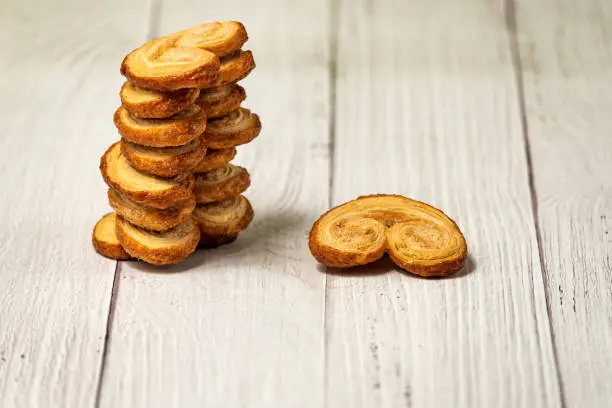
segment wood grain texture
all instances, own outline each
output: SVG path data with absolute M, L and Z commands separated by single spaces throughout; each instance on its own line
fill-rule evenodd
M 115 314 L 101 396 L 101 407 L 310 407 L 323 405 L 324 363 L 323 339 L 325 275 L 318 271 L 307 247 L 307 233 L 313 219 L 326 208 L 328 201 L 328 109 L 327 32 L 326 28 L 327 2 L 320 0 L 311 2 L 276 0 L 262 2 L 226 1 L 222 2 L 182 0 L 162 3 L 158 35 L 206 21 L 235 19 L 244 22 L 251 38 L 244 48 L 253 50 L 258 68 L 243 83 L 248 95 L 244 105 L 260 115 L 263 125 L 262 134 L 250 144 L 239 148 L 236 161 L 251 172 L 252 185 L 246 194 L 255 209 L 255 222 L 234 244 L 212 251 L 201 251 L 178 266 L 161 270 L 136 263 L 122 263 Z
M 467 2 L 417 0 L 377 2 L 364 0 L 340 3 L 339 24 L 337 108 L 333 201 L 336 205 L 363 194 L 398 193 L 431 203 L 447 212 L 465 232 L 470 252 L 468 267 L 454 279 L 422 280 L 400 272 L 387 263 L 352 274 L 339 274 L 328 277 L 327 322 L 327 407 L 559 407 L 561 401 L 548 320 L 529 190 L 528 175 L 517 92 L 502 4 L 496 1 L 474 0 Z
M 117 62 L 129 44 L 145 36 L 147 21 L 139 12 L 148 2 L 91 1 L 84 4 L 78 1 L 4 1 L 0 18 L 0 46 L 4 55 L 0 60 L 0 150 L 4 158 L 0 161 L 0 182 L 2 189 L 0 231 L 0 394 L 0 407 L 94 407 L 115 264 L 96 254 L 91 246 L 91 232 L 97 219 L 108 210 L 104 185 L 98 170 L 99 158 L 109 143 L 117 138 L 112 121 L 112 113 L 118 101 L 117 90 L 120 85 Z
M 612 111 L 612 4 L 606 0 L 560 1 L 518 1 L 516 6 L 519 46 L 523 71 L 526 113 L 533 166 L 549 305 L 563 391 L 567 407 L 608 407 L 612 398 L 612 191 L 612 123 L 609 116 Z

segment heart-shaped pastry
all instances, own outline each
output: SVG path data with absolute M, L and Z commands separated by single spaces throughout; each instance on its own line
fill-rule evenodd
M 397 195 L 373 195 L 359 198 L 334 208 L 323 215 L 315 222 L 309 236 L 309 247 L 314 257 L 320 262 L 331 267 L 344 268 L 366 264 L 379 260 L 386 252 L 396 264 L 409 272 L 426 277 L 449 275 L 459 270 L 465 263 L 467 256 L 467 244 L 460 230 L 455 223 L 441 211 L 427 204 Z

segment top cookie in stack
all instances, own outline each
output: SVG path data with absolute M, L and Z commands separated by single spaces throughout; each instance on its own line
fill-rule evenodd
M 227 163 L 235 156 L 235 146 L 249 141 L 258 135 L 261 127 L 258 116 L 239 106 L 247 95 L 236 82 L 247 76 L 255 66 L 252 52 L 240 49 L 248 38 L 244 25 L 238 22 L 216 22 L 201 25 L 150 41 L 127 55 L 121 64 L 121 72 L 127 79 L 120 91 L 122 106 L 115 111 L 114 122 L 123 140 L 110 147 L 101 160 L 102 175 L 109 186 L 109 202 L 118 214 L 115 222 L 118 241 L 128 254 L 150 263 L 163 264 L 180 262 L 194 250 L 202 235 L 204 245 L 228 242 L 251 221 L 253 212 L 247 199 L 239 195 L 251 184 L 246 170 Z M 208 205 L 219 197 L 216 207 L 203 212 L 194 220 L 192 213 L 196 205 L 194 190 L 204 178 L 210 181 L 212 173 L 235 173 L 237 169 L 243 169 L 241 183 L 229 183 L 230 191 L 220 192 L 217 185 L 205 187 L 214 194 L 203 199 Z M 211 134 L 204 134 L 209 119 Z

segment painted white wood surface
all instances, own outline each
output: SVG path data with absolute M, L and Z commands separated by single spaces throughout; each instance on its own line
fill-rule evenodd
M 93 225 L 102 214 L 109 211 L 98 166 L 100 155 L 116 134 L 111 120 L 119 85 L 118 62 L 127 47 L 145 36 L 149 19 L 139 9 L 147 7 L 147 2 L 87 1 L 4 1 L 0 14 L 0 46 L 3 55 L 0 59 L 0 152 L 0 183 L 2 190 L 0 201 L 0 362 L 0 407 L 12 408 L 51 407 L 92 407 L 95 399 L 115 267 L 115 263 L 94 253 L 90 239 Z
M 612 80 L 612 7 L 604 0 L 517 0 L 516 13 L 526 112 L 545 270 L 540 269 L 517 92 L 502 4 L 494 0 L 338 1 L 338 54 L 328 55 L 331 1 L 192 1 L 138 2 L 12 1 L 2 3 L 0 45 L 9 58 L 0 59 L 0 149 L 5 157 L 0 163 L 0 211 L 0 407 L 95 407 L 115 263 L 95 255 L 89 242 L 92 225 L 108 208 L 97 162 L 103 151 L 117 136 L 111 121 L 122 79 L 117 70 L 122 57 L 152 30 L 159 34 L 213 19 L 239 19 L 246 23 L 259 68 L 244 83 L 249 95 L 246 104 L 263 117 L 263 136 L 239 151 L 237 161 L 250 169 L 254 182 L 247 195 L 256 207 L 256 222 L 234 245 L 194 256 L 184 264 L 158 272 L 139 263 L 122 263 L 99 405 L 103 407 L 508 407 L 559 407 L 607 407 L 612 397 L 612 316 L 610 247 L 612 139 L 610 84 Z M 329 206 L 330 59 L 337 59 L 336 117 L 332 191 L 333 204 L 372 192 L 396 192 L 430 202 L 446 211 L 463 228 L 470 246 L 470 265 L 457 279 L 426 281 L 402 274 L 385 262 L 352 275 L 325 275 L 308 253 L 306 235 L 313 220 Z M 545 292 L 548 296 L 551 322 L 547 318 Z
M 258 67 L 244 83 L 248 98 L 244 104 L 262 116 L 263 132 L 252 144 L 239 148 L 236 162 L 250 169 L 253 182 L 247 194 L 257 212 L 254 224 L 231 246 L 207 252 L 200 252 L 180 265 L 161 272 L 138 263 L 121 263 L 117 299 L 101 396 L 101 407 L 314 407 L 323 405 L 324 365 L 324 311 L 325 275 L 317 270 L 315 261 L 308 252 L 306 234 L 314 218 L 327 208 L 329 171 L 328 129 L 327 2 L 320 0 L 310 2 L 277 0 L 263 2 L 226 1 L 220 2 L 183 0 L 163 2 L 158 34 L 170 32 L 205 21 L 235 19 L 244 22 L 251 38 L 245 48 L 253 50 Z
M 563 391 L 567 407 L 610 407 L 612 399 L 612 180 L 612 3 L 605 0 L 570 1 L 526 0 L 517 3 L 518 34 L 523 70 L 527 119 L 538 204 L 547 286 L 548 299 Z
M 399 193 L 434 204 L 454 218 L 465 233 L 471 255 L 467 269 L 458 277 L 441 280 L 421 280 L 396 271 L 383 263 L 376 273 L 364 268 L 364 274 L 328 276 L 327 321 L 327 406 L 332 407 L 540 407 L 560 407 L 561 403 L 532 214 L 526 161 L 517 93 L 502 5 L 499 1 L 401 0 L 380 2 L 364 1 L 340 2 L 335 160 L 332 197 L 334 205 L 370 193 Z

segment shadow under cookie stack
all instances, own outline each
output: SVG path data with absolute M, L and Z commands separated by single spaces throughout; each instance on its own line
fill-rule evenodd
M 254 216 L 251 204 L 242 194 L 251 184 L 247 169 L 229 163 L 236 156 L 236 146 L 251 142 L 259 133 L 262 127 L 258 116 L 240 105 L 246 99 L 246 91 L 237 83 L 256 67 L 252 53 L 241 49 L 248 38 L 244 25 L 237 22 L 217 22 L 204 24 L 153 40 L 134 50 L 122 61 L 121 72 L 127 79 L 120 91 L 122 106 L 115 111 L 114 122 L 122 139 L 108 148 L 99 165 L 108 189 L 108 200 L 115 212 L 106 215 L 94 226 L 93 245 L 102 255 L 115 259 L 137 259 L 153 264 L 176 264 L 188 256 L 198 247 L 214 247 L 233 242 L 239 233 L 248 226 Z

